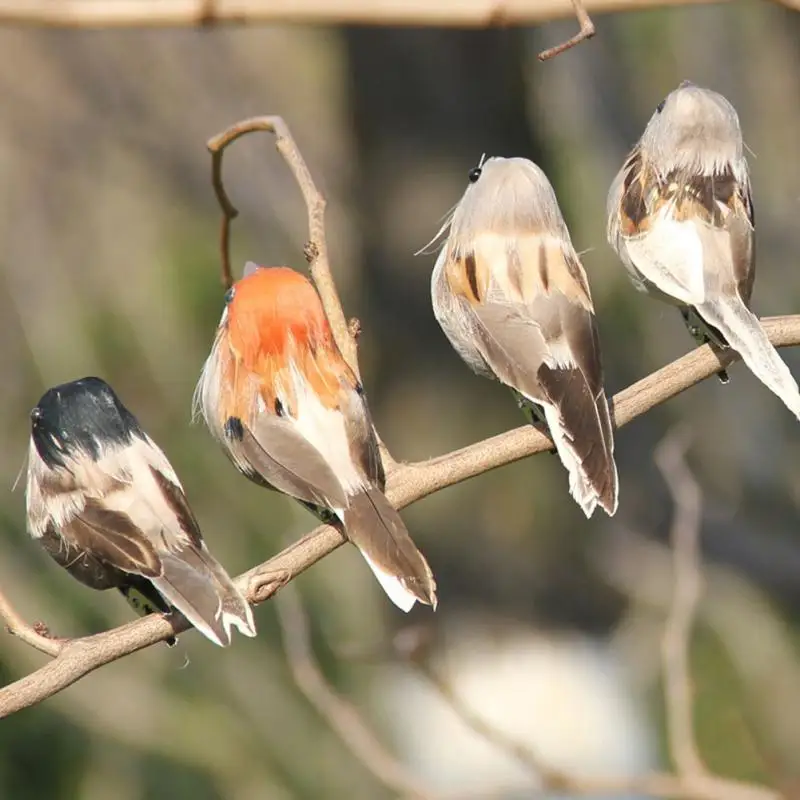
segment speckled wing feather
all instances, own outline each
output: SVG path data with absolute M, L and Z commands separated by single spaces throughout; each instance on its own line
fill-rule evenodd
M 618 490 L 610 419 L 602 382 L 602 367 L 596 325 L 586 278 L 575 255 L 565 250 L 561 240 L 550 235 L 518 233 L 514 236 L 479 234 L 468 252 L 442 251 L 434 281 L 446 282 L 455 312 L 439 309 L 440 321 L 449 338 L 459 342 L 460 350 L 473 351 L 497 379 L 543 406 L 556 446 L 570 474 L 571 491 L 588 516 L 598 502 L 609 514 L 616 510 Z
M 749 309 L 755 274 L 754 218 L 748 179 L 739 182 L 729 166 L 711 174 L 675 169 L 662 176 L 648 166 L 638 148 L 632 152 L 612 186 L 609 196 L 609 240 L 620 256 L 638 287 L 677 304 L 689 307 L 708 328 L 712 339 L 725 343 L 737 350 L 750 370 L 800 418 L 800 394 L 795 380 L 769 340 L 758 319 Z

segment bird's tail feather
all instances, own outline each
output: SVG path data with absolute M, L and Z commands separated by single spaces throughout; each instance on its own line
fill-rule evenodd
M 797 383 L 786 365 L 770 342 L 759 320 L 737 296 L 713 299 L 697 307 L 697 312 L 703 319 L 721 332 L 730 346 L 739 353 L 745 363 L 757 378 L 768 388 L 779 397 L 794 415 L 800 419 L 800 394 Z
M 568 472 L 570 493 L 589 519 L 598 505 L 610 516 L 615 515 L 618 504 L 618 481 L 616 467 L 611 449 L 600 447 L 597 438 L 590 445 L 590 452 L 584 454 L 579 451 L 576 440 L 571 434 L 555 407 L 547 406 L 544 413 L 552 437 L 560 458 Z
M 190 623 L 215 644 L 226 647 L 231 643 L 233 626 L 245 635 L 254 638 L 256 631 L 251 608 L 225 571 L 205 548 L 198 550 L 188 548 L 178 553 L 160 553 L 164 572 L 161 577 L 152 579 L 153 584 L 169 603 L 182 613 Z
M 370 488 L 348 497 L 349 503 L 342 516 L 346 534 L 350 540 L 360 551 L 387 595 L 402 610 L 409 611 L 416 601 L 431 605 L 435 609 L 437 604 L 436 585 L 432 572 L 425 558 L 412 541 L 402 520 L 383 493 L 376 488 Z

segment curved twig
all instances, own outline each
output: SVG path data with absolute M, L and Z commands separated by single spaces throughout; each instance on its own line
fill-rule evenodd
M 580 26 L 579 32 L 566 41 L 560 44 L 539 53 L 537 58 L 541 61 L 545 61 L 551 59 L 564 52 L 574 47 L 595 35 L 596 31 L 595 27 L 587 11 L 583 0 L 571 0 L 574 10 L 575 15 Z
M 230 260 L 230 223 L 238 214 L 225 189 L 222 178 L 222 162 L 225 149 L 242 136 L 255 132 L 269 132 L 275 135 L 277 149 L 291 170 L 303 195 L 308 215 L 309 240 L 304 250 L 311 274 L 321 299 L 337 345 L 351 368 L 359 375 L 356 342 L 348 326 L 330 269 L 324 225 L 325 199 L 318 189 L 286 122 L 279 116 L 260 116 L 241 121 L 208 140 L 207 147 L 212 156 L 212 184 L 223 213 L 221 232 L 221 254 L 223 283 L 228 289 L 233 282 Z

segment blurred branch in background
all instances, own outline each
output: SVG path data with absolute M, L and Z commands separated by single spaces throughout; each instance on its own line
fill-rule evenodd
M 669 487 L 675 508 L 671 532 L 673 559 L 673 597 L 662 640 L 663 672 L 665 686 L 667 721 L 671 753 L 679 773 L 695 777 L 708 773 L 699 753 L 694 733 L 692 682 L 690 664 L 691 637 L 697 605 L 702 591 L 701 559 L 699 542 L 702 519 L 702 498 L 700 488 L 684 459 L 690 440 L 688 427 L 680 427 L 662 441 L 655 453 L 655 461 Z
M 692 680 L 688 660 L 694 616 L 701 589 L 699 543 L 701 520 L 701 491 L 684 459 L 689 440 L 686 427 L 675 428 L 660 444 L 654 456 L 668 486 L 674 503 L 672 600 L 663 631 L 664 673 L 670 750 L 675 763 L 675 774 L 661 773 L 630 777 L 586 777 L 573 775 L 549 766 L 539 754 L 492 725 L 466 703 L 450 683 L 430 662 L 424 627 L 408 628 L 370 657 L 394 657 L 425 678 L 456 715 L 472 731 L 525 766 L 532 773 L 538 785 L 537 796 L 551 793 L 584 796 L 639 793 L 649 796 L 690 800 L 777 800 L 781 795 L 763 787 L 718 777 L 708 771 L 699 754 L 693 730 Z M 464 793 L 446 794 L 422 787 L 384 747 L 356 707 L 338 695 L 326 679 L 314 656 L 308 620 L 295 586 L 288 587 L 276 601 L 287 660 L 297 686 L 353 753 L 383 784 L 404 797 L 422 800 L 457 800 L 468 797 Z M 498 796 L 499 789 L 468 796 L 473 797 Z
M 362 0 L 110 0 L 1 0 L 0 5 L 0 22 L 62 27 L 158 27 L 277 22 L 316 24 L 360 24 L 412 26 L 485 27 L 492 26 L 529 25 L 573 16 L 575 7 L 573 0 L 440 0 L 436 2 L 401 0 L 383 0 L 379 3 Z M 635 10 L 667 6 L 696 5 L 725 2 L 730 0 L 582 0 L 586 11 L 591 13 Z M 788 8 L 799 8 L 798 0 L 781 0 Z

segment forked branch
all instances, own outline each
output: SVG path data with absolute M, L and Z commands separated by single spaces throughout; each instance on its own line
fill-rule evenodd
M 267 132 L 275 135 L 277 149 L 288 165 L 302 193 L 308 212 L 309 239 L 304 249 L 304 254 L 330 324 L 336 343 L 350 367 L 358 374 L 356 341 L 347 323 L 329 265 L 324 220 L 326 201 L 316 185 L 288 126 L 280 116 L 262 116 L 241 121 L 208 140 L 207 146 L 212 156 L 212 184 L 223 213 L 220 240 L 223 283 L 226 289 L 232 285 L 233 279 L 230 258 L 230 227 L 238 212 L 227 194 L 222 177 L 222 166 L 225 149 L 242 136 L 255 132 Z

